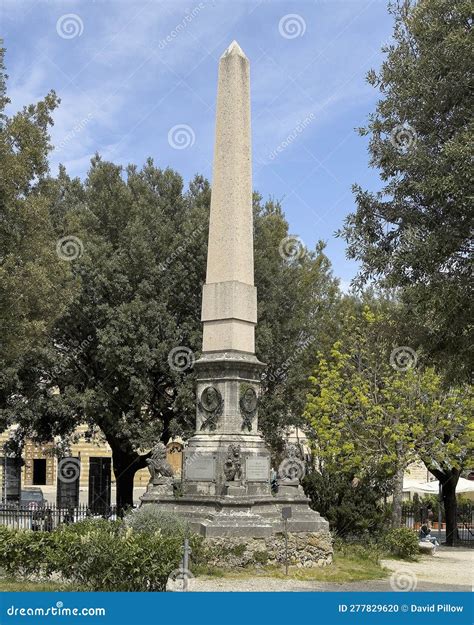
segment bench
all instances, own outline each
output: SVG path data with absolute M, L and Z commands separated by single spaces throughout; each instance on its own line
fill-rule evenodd
M 435 553 L 436 549 L 434 544 L 428 541 L 420 541 L 418 544 L 419 549 L 423 554 L 432 555 Z

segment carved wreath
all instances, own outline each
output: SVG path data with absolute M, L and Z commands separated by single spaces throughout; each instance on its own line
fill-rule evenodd
M 205 429 L 214 430 L 216 429 L 218 419 L 222 412 L 223 402 L 221 393 L 214 386 L 208 386 L 202 391 L 198 406 L 199 410 L 205 417 L 201 425 L 201 430 Z
M 242 425 L 242 430 L 246 429 L 250 432 L 252 429 L 252 422 L 257 410 L 258 398 L 255 389 L 249 386 L 244 389 L 242 393 L 239 401 L 240 409 L 242 416 L 243 420 Z
M 279 466 L 278 473 L 279 479 L 285 482 L 292 481 L 301 481 L 305 474 L 305 464 L 301 458 L 299 447 L 292 443 L 286 445 L 286 456 L 280 464 Z

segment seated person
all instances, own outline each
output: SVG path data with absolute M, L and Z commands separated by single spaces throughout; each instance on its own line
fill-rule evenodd
M 420 529 L 419 536 L 419 540 L 422 542 L 431 542 L 434 546 L 436 548 L 440 545 L 436 537 L 431 535 L 431 531 L 428 525 L 427 524 L 423 524 Z

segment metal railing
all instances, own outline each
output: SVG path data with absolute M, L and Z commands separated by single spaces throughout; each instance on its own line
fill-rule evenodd
M 51 531 L 63 523 L 67 524 L 74 523 L 89 518 L 101 518 L 113 520 L 117 518 L 117 513 L 116 506 L 91 508 L 86 505 L 81 505 L 74 507 L 58 507 L 54 505 L 38 506 L 21 506 L 13 504 L 0 504 L 0 525 L 8 526 L 13 528 L 22 529 L 28 529 L 36 531 Z
M 457 534 L 456 543 L 463 544 L 474 547 L 474 505 L 467 503 L 458 504 L 457 515 L 457 526 L 458 530 Z M 402 526 L 419 531 L 422 522 L 426 522 L 426 517 L 418 510 L 414 511 L 410 505 L 404 505 L 402 508 Z M 439 526 L 437 514 L 431 523 L 432 530 L 435 536 L 440 529 L 444 540 L 444 535 L 446 527 L 445 524 L 444 511 L 442 508 L 441 521 L 441 528 L 437 527 Z

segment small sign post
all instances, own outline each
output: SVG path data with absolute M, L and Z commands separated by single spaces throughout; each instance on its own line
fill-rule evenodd
M 284 523 L 285 543 L 285 574 L 288 575 L 288 519 L 292 517 L 292 507 L 288 506 L 283 507 L 281 512 Z
M 183 560 L 183 590 L 184 592 L 188 591 L 188 587 L 189 567 L 189 556 L 191 553 L 191 549 L 189 545 L 189 541 L 186 537 L 184 541 Z

